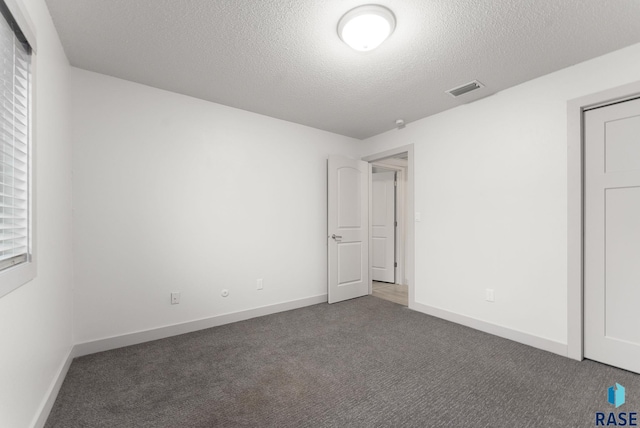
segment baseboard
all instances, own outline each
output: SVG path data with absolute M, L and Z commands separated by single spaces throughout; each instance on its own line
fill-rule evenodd
M 515 341 L 530 346 L 566 357 L 568 354 L 568 346 L 565 344 L 506 327 L 484 321 L 438 308 L 414 302 L 411 306 L 411 309 L 439 318 L 459 324 L 500 337 Z
M 67 374 L 74 357 L 75 357 L 75 348 L 72 348 L 69 352 L 66 358 L 58 372 L 54 380 L 51 384 L 47 392 L 45 399 L 41 405 L 31 426 L 33 428 L 43 428 L 52 409 L 60 389 Z
M 249 319 L 308 306 L 327 302 L 327 294 L 265 306 L 248 310 L 230 313 L 188 322 L 181 323 L 143 331 L 76 344 L 74 348 L 76 357 L 87 355 L 169 337 Z

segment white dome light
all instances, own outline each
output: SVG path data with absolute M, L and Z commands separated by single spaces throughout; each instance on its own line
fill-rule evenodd
M 346 13 L 340 20 L 338 24 L 338 33 L 341 39 L 348 45 L 354 49 L 360 51 L 369 51 L 375 49 L 391 35 L 395 28 L 395 17 L 393 13 L 385 7 L 377 5 L 364 5 L 353 9 Z

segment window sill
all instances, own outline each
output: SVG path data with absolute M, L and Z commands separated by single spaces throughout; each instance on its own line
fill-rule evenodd
M 33 262 L 27 262 L 7 269 L 0 272 L 0 298 L 32 280 L 36 277 L 36 264 Z

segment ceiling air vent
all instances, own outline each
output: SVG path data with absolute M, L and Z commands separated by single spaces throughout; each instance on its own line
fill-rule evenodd
M 484 87 L 484 85 L 478 81 L 475 80 L 471 82 L 455 88 L 445 91 L 453 97 L 457 97 L 470 92 Z

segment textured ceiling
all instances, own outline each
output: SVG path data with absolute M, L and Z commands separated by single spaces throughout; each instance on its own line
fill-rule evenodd
M 365 138 L 393 128 L 398 117 L 408 123 L 458 105 L 461 101 L 450 97 L 443 91 L 476 79 L 487 85 L 473 97 L 484 96 L 562 68 L 635 43 L 640 42 L 640 0 L 381 0 L 377 2 L 391 9 L 397 17 L 397 29 L 381 47 L 368 53 L 355 52 L 340 41 L 335 28 L 340 17 L 351 8 L 369 2 L 353 0 L 46 0 L 71 64 L 77 67 L 353 137 Z

